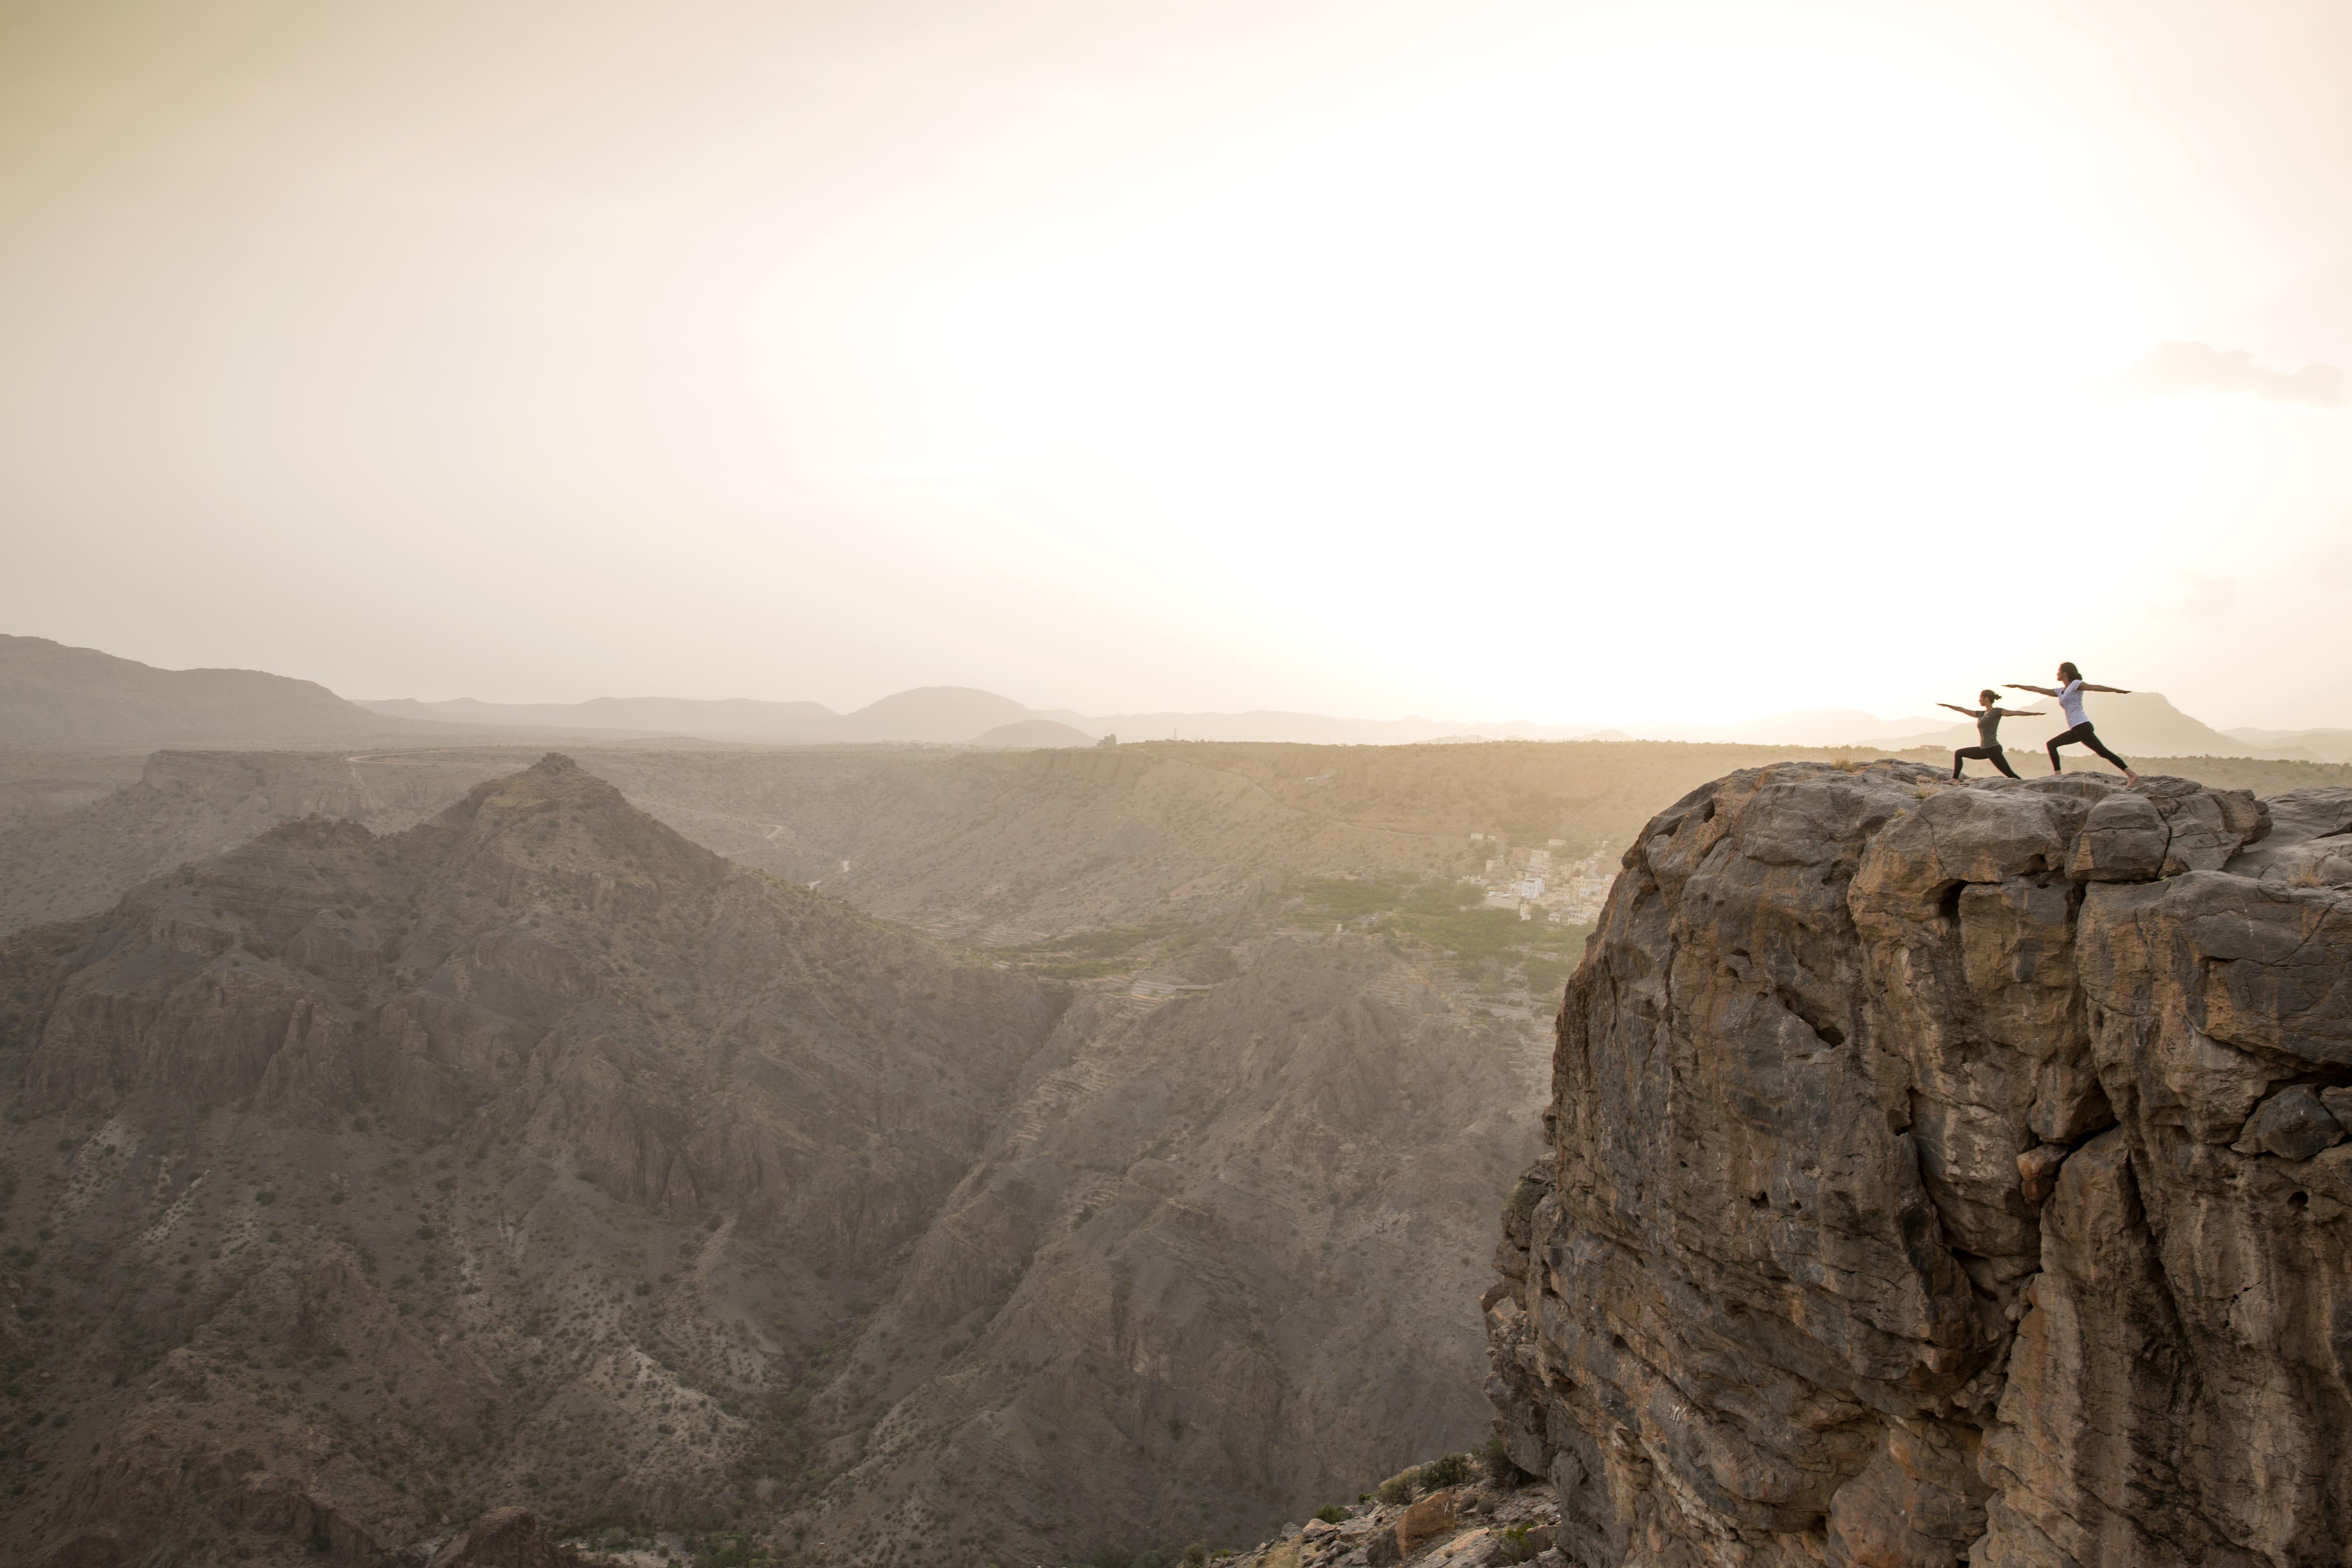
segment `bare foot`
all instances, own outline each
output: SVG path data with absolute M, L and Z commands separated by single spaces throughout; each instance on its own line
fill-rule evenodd
M 2124 773 L 2130 787 L 2137 787 L 2142 782 L 2139 775 L 2134 771 L 2126 769 Z

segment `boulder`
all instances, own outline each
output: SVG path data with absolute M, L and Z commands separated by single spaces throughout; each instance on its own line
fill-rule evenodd
M 1433 1492 L 1412 1504 L 1399 1518 L 1393 1532 L 1401 1553 L 1408 1558 L 1426 1542 L 1453 1533 L 1460 1527 L 1456 1494 L 1449 1489 Z
M 2244 1153 L 2261 1150 L 2288 1160 L 2308 1160 L 2344 1140 L 2346 1131 L 2317 1094 L 2300 1085 L 2283 1089 L 2266 1099 L 2247 1122 L 2242 1139 L 2232 1147 Z
M 2263 802 L 2270 813 L 2271 831 L 2233 856 L 2223 868 L 2252 879 L 2334 886 L 2352 885 L 2352 788 L 2337 786 L 2291 792 Z
M 2166 824 L 2154 801 L 2136 794 L 2118 792 L 2095 805 L 2067 864 L 2068 874 L 2077 880 L 2099 882 L 2150 880 L 2161 874 L 2169 837 Z

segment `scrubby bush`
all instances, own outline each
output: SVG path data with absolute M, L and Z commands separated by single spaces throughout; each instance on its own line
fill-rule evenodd
M 1349 1516 L 1347 1510 L 1343 1506 L 1336 1504 L 1328 1504 L 1317 1510 L 1313 1517 L 1318 1520 L 1327 1523 L 1337 1524 L 1346 1520 Z
M 1469 1479 L 1473 1466 L 1473 1456 L 1467 1453 L 1449 1453 L 1423 1467 L 1419 1479 L 1423 1489 L 1433 1490 L 1457 1486 Z
M 1381 1503 L 1395 1506 L 1410 1502 L 1413 1495 L 1418 1471 L 1407 1470 L 1387 1479 L 1377 1489 L 1377 1497 Z

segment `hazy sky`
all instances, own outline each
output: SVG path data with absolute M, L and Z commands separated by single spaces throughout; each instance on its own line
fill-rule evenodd
M 959 4 L 5 3 L 0 42 L 0 626 L 165 664 L 266 667 L 364 697 L 755 696 L 854 706 L 910 684 L 964 683 L 1080 710 L 1286 707 L 1374 716 L 1705 721 L 1813 705 L 1908 714 L 2068 659 L 2222 724 L 2352 724 L 2344 638 L 2352 562 L 2352 5 L 2260 0 L 1678 5 L 1125 0 Z

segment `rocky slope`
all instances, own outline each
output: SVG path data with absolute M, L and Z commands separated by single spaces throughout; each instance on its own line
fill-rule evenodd
M 513 770 L 509 759 L 454 766 L 436 753 L 402 753 L 358 758 L 326 752 L 205 752 L 162 751 L 150 755 L 135 780 L 0 832 L 0 931 L 94 913 L 139 883 L 247 840 L 278 823 L 314 815 L 340 817 L 383 832 L 410 826 L 446 806 L 481 779 Z
M 362 1563 L 494 1501 L 689 1519 L 747 1508 L 793 1476 L 806 1441 L 791 1396 L 891 1255 L 915 1239 L 979 1153 L 1063 1002 L 1019 977 L 956 963 L 920 939 L 718 859 L 627 806 L 610 786 L 557 758 L 478 788 L 431 823 L 381 839 L 356 824 L 310 817 L 138 889 L 109 914 L 19 934 L 0 957 L 0 1068 L 8 1087 L 5 1291 L 19 1306 L 7 1398 L 18 1486 L 0 1541 L 11 1560 L 98 1563 L 300 1549 Z
M 1558 1506 L 1549 1494 L 1501 1456 L 1493 1456 L 1483 1475 L 1469 1454 L 1454 1454 L 1393 1476 L 1354 1503 L 1328 1504 L 1305 1524 L 1287 1523 L 1279 1537 L 1224 1559 L 1228 1568 L 1381 1568 L 1409 1561 L 1420 1568 L 1501 1568 L 1532 1563 L 1536 1568 L 1564 1568 L 1565 1557 L 1553 1543 L 1559 1522 Z
M 15 1196 L 0 1216 L 8 1448 L 26 1482 L 0 1552 L 104 1564 L 168 1545 L 197 1561 L 319 1551 L 352 1562 L 427 1542 L 488 1506 L 527 1505 L 564 1524 L 749 1525 L 806 1563 L 1057 1556 L 1204 1534 L 1236 1540 L 1483 1426 L 1471 1234 L 1533 1149 L 1542 1058 L 1522 1026 L 1465 1010 L 1381 936 L 1294 940 L 1245 919 L 1171 937 L 1168 984 L 1065 991 L 993 964 L 959 963 L 921 938 L 696 848 L 583 771 L 554 759 L 472 788 L 439 816 L 395 835 L 313 816 L 145 882 L 105 914 L 18 932 L 0 961 L 0 1148 Z
M 1512 1199 L 1487 1307 L 1495 1399 L 1512 1457 L 1557 1489 L 1562 1551 L 1577 1564 L 2210 1565 L 2318 1568 L 2352 1540 L 2352 790 L 2309 790 L 2267 802 L 2162 777 L 2132 793 L 2094 775 L 1955 785 L 1927 768 L 1787 764 L 1729 775 L 1661 812 L 1636 842 L 1559 1017 L 1549 1152 Z
M 1400 961 L 1373 941 L 1307 945 L 1273 938 L 1239 953 L 1229 982 L 1161 1005 L 1096 994 L 1076 1005 L 984 1153 L 922 1239 L 820 1405 L 820 1414 L 869 1402 L 883 1413 L 856 1460 L 797 1513 L 816 1562 L 845 1563 L 902 1550 L 908 1561 L 981 1561 L 1001 1548 L 1027 1561 L 1170 1540 L 1242 1540 L 1394 1469 L 1402 1458 L 1472 1439 L 1485 1426 L 1475 1305 L 1485 1263 L 1468 1245 L 1533 1144 L 1541 1060 L 1512 1028 L 1458 1017 L 1427 989 L 1399 990 Z M 945 1347 L 936 1373 L 908 1346 Z

